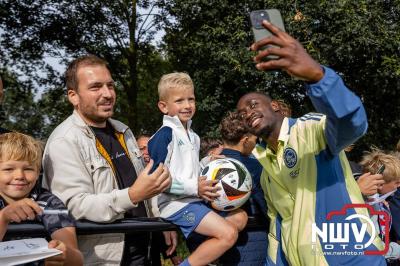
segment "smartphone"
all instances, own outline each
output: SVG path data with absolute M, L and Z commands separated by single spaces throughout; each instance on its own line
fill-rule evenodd
M 377 171 L 376 174 L 382 174 L 383 173 L 385 169 L 385 165 L 382 164 Z
M 250 16 L 250 20 L 252 27 L 254 38 L 256 42 L 262 39 L 272 35 L 272 33 L 268 30 L 263 27 L 262 22 L 264 20 L 266 20 L 270 22 L 274 25 L 279 28 L 283 31 L 285 31 L 285 29 L 282 17 L 278 9 L 268 9 L 266 10 L 259 10 L 251 11 Z M 266 57 L 267 61 L 269 59 L 276 59 L 279 57 L 277 56 L 271 55 Z M 267 45 L 266 47 L 262 49 L 264 49 L 268 47 Z

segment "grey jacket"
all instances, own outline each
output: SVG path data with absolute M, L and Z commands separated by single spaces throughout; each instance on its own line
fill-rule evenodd
M 43 186 L 49 189 L 64 202 L 75 219 L 85 219 L 96 222 L 108 223 L 124 217 L 124 213 L 132 208 L 137 207 L 131 201 L 128 194 L 128 189 L 118 189 L 117 182 L 111 167 L 97 150 L 95 136 L 90 128 L 82 119 L 76 111 L 63 122 L 53 131 L 48 140 L 44 151 L 43 162 L 44 175 Z M 104 234 L 98 235 L 78 236 L 79 249 L 84 253 L 85 265 L 119 265 L 122 256 L 124 241 L 124 234 Z M 108 120 L 117 132 L 123 133 L 126 145 L 132 162 L 138 176 L 143 168 L 143 162 L 140 151 L 132 132 L 125 124 L 112 119 Z

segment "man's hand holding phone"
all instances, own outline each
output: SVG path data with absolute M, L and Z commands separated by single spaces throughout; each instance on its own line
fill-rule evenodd
M 261 39 L 252 44 L 251 50 L 259 52 L 254 58 L 258 70 L 271 70 L 282 69 L 290 75 L 308 82 L 313 83 L 317 82 L 322 79 L 324 74 L 323 69 L 318 62 L 315 61 L 306 51 L 300 43 L 291 36 L 266 20 L 262 20 L 262 25 L 265 29 L 272 33 L 272 35 Z M 264 59 L 269 56 L 277 57 L 277 59 L 264 61 Z

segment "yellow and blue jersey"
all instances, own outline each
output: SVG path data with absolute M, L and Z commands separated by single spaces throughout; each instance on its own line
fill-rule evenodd
M 276 152 L 265 145 L 258 145 L 253 153 L 264 167 L 261 181 L 268 207 L 268 215 L 271 219 L 269 235 L 268 265 L 364 265 L 386 265 L 383 256 L 351 255 L 330 255 L 319 239 L 316 243 L 312 242 L 312 223 L 320 227 L 330 212 L 340 210 L 347 204 L 364 203 L 361 193 L 356 182 L 353 177 L 349 164 L 344 153 L 343 148 L 354 142 L 366 132 L 367 122 L 365 111 L 359 98 L 346 87 L 340 77 L 332 70 L 325 67 L 325 74 L 323 79 L 315 84 L 308 85 L 307 93 L 319 113 L 310 113 L 296 119 L 285 118 L 282 123 Z M 383 250 L 383 244 L 377 235 L 367 250 Z M 348 214 L 361 214 L 369 217 L 367 209 L 357 208 L 348 210 Z M 341 222 L 345 220 L 344 216 L 337 215 L 333 217 L 331 222 Z M 354 238 L 350 237 L 349 244 L 356 243 Z M 356 223 L 360 224 L 365 222 L 357 218 Z

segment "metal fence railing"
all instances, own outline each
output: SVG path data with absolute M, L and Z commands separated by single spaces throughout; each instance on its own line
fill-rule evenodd
M 87 221 L 77 221 L 77 225 L 76 227 L 78 235 L 103 234 L 110 233 L 117 233 L 150 232 L 160 231 L 177 230 L 176 226 L 159 218 L 130 218 L 116 221 L 112 223 L 98 223 Z M 47 232 L 42 224 L 34 222 L 25 222 L 20 224 L 13 223 L 8 226 L 7 232 L 3 240 L 6 240 L 14 238 L 33 237 L 43 237 L 47 236 Z M 246 229 L 250 231 L 255 230 L 267 230 L 267 223 L 263 220 L 256 217 L 249 217 L 249 220 Z

